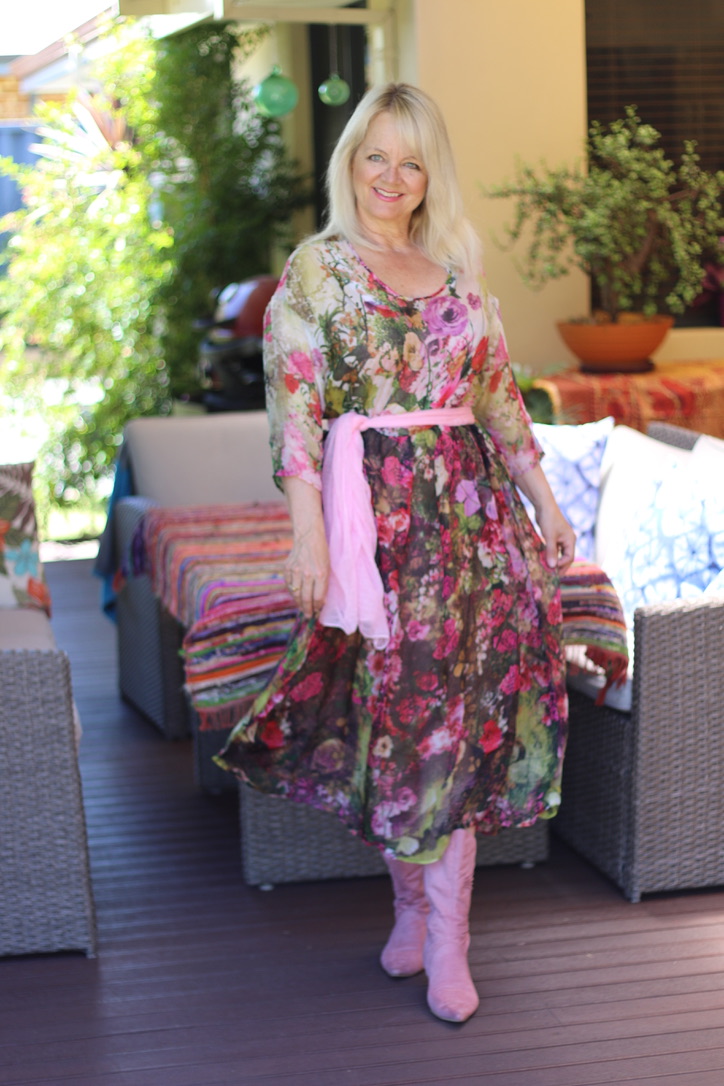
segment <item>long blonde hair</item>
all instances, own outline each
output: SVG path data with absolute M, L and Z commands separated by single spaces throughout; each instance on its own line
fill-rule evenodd
M 419 89 L 404 83 L 391 83 L 370 89 L 361 100 L 346 125 L 331 156 L 326 179 L 329 210 L 326 224 L 316 239 L 340 235 L 353 244 L 370 246 L 370 241 L 360 231 L 351 176 L 353 158 L 365 138 L 369 125 L 376 116 L 387 112 L 395 122 L 400 134 L 423 164 L 428 180 L 425 198 L 411 217 L 410 238 L 436 263 L 470 274 L 479 274 L 481 259 L 481 248 L 478 236 L 465 214 L 448 134 L 441 112 L 433 100 Z

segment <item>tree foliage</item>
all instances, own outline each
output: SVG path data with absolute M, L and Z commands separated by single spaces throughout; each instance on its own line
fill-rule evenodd
M 261 117 L 254 108 L 250 84 L 234 75 L 240 62 L 250 56 L 268 30 L 261 28 L 242 31 L 227 23 L 203 23 L 167 40 L 160 48 L 153 91 L 158 103 L 158 122 L 168 141 L 169 160 L 163 187 L 164 212 L 174 231 L 173 272 L 161 293 L 166 319 L 163 344 L 173 392 L 178 395 L 198 388 L 197 359 L 199 336 L 193 322 L 209 313 L 211 293 L 231 283 L 271 270 L 273 244 L 287 240 L 292 213 L 309 201 L 308 187 L 285 151 L 278 120 Z
M 124 20 L 115 21 L 116 44 L 94 68 L 95 92 L 81 92 L 64 103 L 39 106 L 39 160 L 31 167 L 0 159 L 0 171 L 16 179 L 23 191 L 24 207 L 0 220 L 0 230 L 10 234 L 0 286 L 0 376 L 3 398 L 38 407 L 51 432 L 36 469 L 36 477 L 56 503 L 71 502 L 110 474 L 125 422 L 133 416 L 168 411 L 172 397 L 198 388 L 198 336 L 193 322 L 208 311 L 210 290 L 270 269 L 272 245 L 284 235 L 292 212 L 309 198 L 304 183 L 283 148 L 278 121 L 261 119 L 252 108 L 251 87 L 234 76 L 236 65 L 256 48 L 265 30 L 240 31 L 224 23 L 204 23 L 157 45 Z
M 601 308 L 615 321 L 621 311 L 681 313 L 701 291 L 704 261 L 717 251 L 724 226 L 721 206 L 724 172 L 710 173 L 701 169 L 693 141 L 686 143 L 678 165 L 664 155 L 658 131 L 640 120 L 635 107 L 629 106 L 624 117 L 605 127 L 596 122 L 590 127 L 586 164 L 555 169 L 520 164 L 515 182 L 484 190 L 488 197 L 516 199 L 515 217 L 506 232 L 510 246 L 524 238 L 528 248 L 522 274 L 529 284 L 537 288 L 577 267 L 590 276 L 597 288 Z
M 23 191 L 24 207 L 4 218 L 0 227 L 10 232 L 5 273 L 0 279 L 0 345 L 4 351 L 1 375 L 4 392 L 24 403 L 34 402 L 46 416 L 51 434 L 35 476 L 46 483 L 57 501 L 73 500 L 90 482 L 110 472 L 123 424 L 132 415 L 161 410 L 168 395 L 168 381 L 159 341 L 158 291 L 171 271 L 172 232 L 149 214 L 154 195 L 151 179 L 158 165 L 160 145 L 150 91 L 153 68 L 153 43 L 134 35 L 104 61 L 97 74 L 103 92 L 79 94 L 67 104 L 43 104 L 38 109 L 39 160 L 32 166 L 20 166 L 4 159 L 1 171 L 15 178 Z

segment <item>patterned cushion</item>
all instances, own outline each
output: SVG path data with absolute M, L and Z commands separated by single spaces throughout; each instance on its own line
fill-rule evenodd
M 720 482 L 722 473 L 712 457 L 692 453 L 685 457 L 669 458 L 662 455 L 649 460 L 632 458 L 617 466 L 619 476 L 625 475 L 637 496 L 636 504 L 619 510 L 626 545 L 612 551 L 604 566 L 619 592 L 628 624 L 632 624 L 634 609 L 645 604 L 701 596 L 724 566 L 724 499 Z M 613 472 L 606 485 L 613 481 Z
M 39 548 L 32 485 L 33 462 L 20 464 L 0 465 L 0 607 L 36 607 L 50 613 L 50 599 L 39 557 Z
M 576 556 L 590 561 L 594 559 L 594 530 L 598 506 L 602 462 L 607 440 L 614 426 L 614 418 L 607 418 L 596 422 L 578 425 L 553 425 L 534 423 L 533 430 L 544 451 L 542 467 L 560 508 L 577 533 Z M 529 515 L 533 517 L 532 506 L 524 499 Z
M 724 570 L 721 570 L 706 588 L 704 595 L 708 597 L 724 597 Z

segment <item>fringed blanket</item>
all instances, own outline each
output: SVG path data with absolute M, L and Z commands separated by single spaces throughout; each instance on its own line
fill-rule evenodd
M 204 730 L 228 730 L 239 720 L 255 696 L 265 688 L 283 652 L 296 616 L 295 606 L 283 580 L 282 569 L 291 545 L 291 527 L 284 502 L 149 509 L 133 538 L 132 572 L 150 574 L 153 591 L 186 631 L 183 648 L 187 690 Z M 625 622 L 616 591 L 602 569 L 578 560 L 561 581 L 564 643 L 584 646 L 589 659 L 606 672 L 607 686 L 626 677 L 628 658 Z
M 628 670 L 628 653 L 627 632 L 621 603 L 613 584 L 601 568 L 589 562 L 576 559 L 561 580 L 561 597 L 563 621 L 563 641 L 566 646 L 584 646 L 587 658 L 606 674 L 606 682 L 596 700 L 597 704 L 602 704 L 610 685 L 624 683 Z

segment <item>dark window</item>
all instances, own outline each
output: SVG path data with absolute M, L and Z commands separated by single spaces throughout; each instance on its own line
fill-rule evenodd
M 705 169 L 724 169 L 724 2 L 720 0 L 586 0 L 586 22 L 589 119 L 607 123 L 621 116 L 626 105 L 636 105 L 643 120 L 661 131 L 666 152 L 677 160 L 685 140 L 695 140 Z
M 678 162 L 685 140 L 695 140 L 703 168 L 710 170 L 724 169 L 724 0 L 586 0 L 587 93 L 589 122 L 597 120 L 605 124 L 623 116 L 626 105 L 635 105 L 643 121 L 654 126 L 662 134 L 662 145 L 668 156 Z M 703 295 L 698 304 L 677 320 L 677 325 L 708 325 L 720 323 L 718 297 Z
M 340 25 L 310 25 L 309 32 L 311 62 L 315 174 L 315 200 L 318 225 L 322 225 L 326 212 L 325 177 L 330 155 L 348 119 L 367 89 L 365 80 L 366 58 L 366 32 L 364 26 Z M 329 77 L 336 54 L 338 73 L 350 86 L 350 99 L 342 106 L 323 105 L 318 96 L 317 87 Z M 356 2 L 345 7 L 365 7 L 364 2 Z

